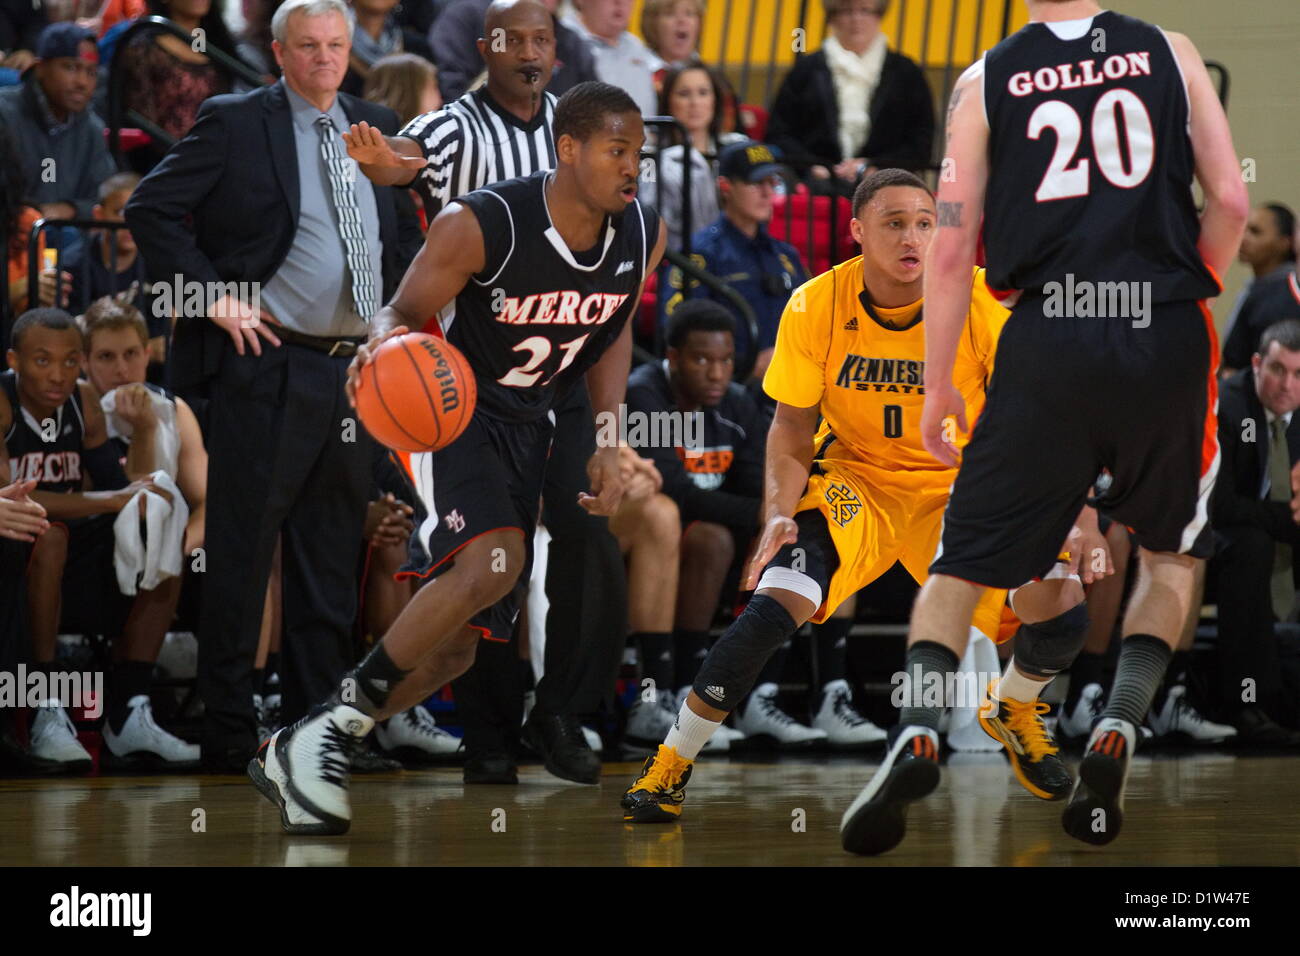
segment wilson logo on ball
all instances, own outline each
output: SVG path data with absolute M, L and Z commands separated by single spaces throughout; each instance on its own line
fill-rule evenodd
M 476 403 L 476 383 L 471 369 L 463 354 L 444 339 L 414 332 L 389 339 L 375 351 L 372 359 L 362 370 L 356 392 L 357 412 L 368 432 L 378 441 L 395 450 L 410 452 L 431 452 L 447 447 L 461 435 L 471 419 Z

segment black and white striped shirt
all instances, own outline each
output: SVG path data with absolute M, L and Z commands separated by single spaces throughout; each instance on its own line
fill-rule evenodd
M 422 149 L 427 164 L 410 186 L 423 198 L 429 222 L 453 200 L 483 186 L 555 168 L 557 162 L 552 132 L 556 98 L 543 91 L 541 109 L 531 122 L 525 123 L 499 105 L 484 87 L 467 93 L 441 109 L 415 118 L 398 134 L 414 140 Z

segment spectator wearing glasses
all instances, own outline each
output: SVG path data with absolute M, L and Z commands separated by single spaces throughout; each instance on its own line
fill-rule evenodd
M 834 178 L 846 196 L 863 173 L 876 168 L 924 169 L 931 161 L 935 117 L 930 90 L 920 68 L 910 58 L 888 49 L 887 39 L 881 31 L 881 18 L 888 12 L 889 0 L 823 0 L 830 33 L 819 50 L 799 59 L 784 80 L 773 103 L 767 133 L 768 142 L 781 148 L 789 164 L 823 178 Z
M 692 238 L 692 257 L 707 271 L 725 282 L 750 304 L 757 320 L 758 339 L 752 342 L 747 322 L 735 314 L 731 302 L 699 284 L 687 289 L 687 281 L 677 269 L 670 270 L 669 281 L 672 291 L 665 309 L 670 316 L 684 298 L 714 298 L 733 312 L 736 322 L 735 363 L 742 368 L 746 356 L 756 357 L 751 377 L 759 382 L 771 357 L 782 312 L 793 290 L 806 281 L 808 274 L 794 246 L 770 236 L 767 227 L 773 212 L 773 195 L 782 170 L 776 154 L 768 146 L 747 140 L 726 147 L 720 155 L 717 185 L 722 205 L 722 215 Z

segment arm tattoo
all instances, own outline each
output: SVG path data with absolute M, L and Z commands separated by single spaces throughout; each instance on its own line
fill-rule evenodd
M 962 216 L 963 202 L 951 202 L 939 201 L 938 206 L 939 227 L 955 227 L 960 228 L 962 224 Z
M 952 92 L 946 116 L 945 127 L 945 139 L 951 139 L 953 121 L 957 107 L 965 91 L 965 87 L 957 86 Z

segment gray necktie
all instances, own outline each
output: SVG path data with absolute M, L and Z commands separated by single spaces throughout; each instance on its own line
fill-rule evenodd
M 1271 423 L 1268 468 L 1270 486 L 1269 499 L 1290 502 L 1291 494 L 1289 452 L 1286 439 L 1286 422 L 1278 417 Z M 1295 598 L 1292 558 L 1292 547 L 1278 542 L 1275 546 L 1275 558 L 1270 582 L 1273 610 L 1279 620 L 1288 620 L 1294 608 Z
M 370 265 L 369 251 L 362 228 L 361 218 L 354 191 L 355 179 L 349 173 L 343 154 L 339 147 L 334 124 L 329 116 L 322 114 L 315 122 L 321 138 L 321 154 L 329 174 L 333 203 L 351 277 L 351 288 L 354 307 L 361 319 L 368 323 L 377 309 L 374 278 Z

